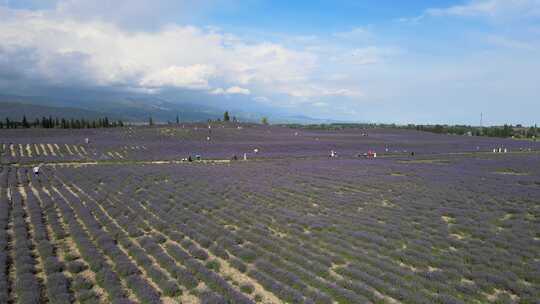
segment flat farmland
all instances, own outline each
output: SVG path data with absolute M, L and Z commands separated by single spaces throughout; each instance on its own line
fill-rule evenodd
M 404 303 L 538 303 L 540 295 L 540 144 L 532 142 L 476 137 L 438 135 L 406 130 L 383 129 L 324 131 L 291 129 L 277 126 L 188 124 L 181 126 L 132 127 L 89 130 L 1 130 L 0 141 L 0 303 Z M 369 150 L 378 151 L 375 160 L 357 156 Z M 202 161 L 184 162 L 180 159 L 201 154 Z M 491 153 L 495 147 L 506 147 L 509 153 Z M 338 158 L 328 158 L 330 149 L 338 152 Z M 33 174 L 32 167 L 41 166 L 39 175 Z M 242 159 L 245 152 L 248 160 L 230 160 L 235 155 Z

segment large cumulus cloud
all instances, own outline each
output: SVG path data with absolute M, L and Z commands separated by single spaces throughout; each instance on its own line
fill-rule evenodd
M 123 26 L 110 16 L 101 14 L 102 10 L 94 11 L 90 8 L 85 18 L 79 16 L 89 2 L 77 0 L 58 2 L 54 10 L 25 10 L 0 7 L 0 65 L 3 78 L 0 84 L 21 85 L 25 81 L 56 85 L 78 85 L 120 88 L 151 92 L 172 88 L 203 91 L 208 93 L 237 94 L 245 95 L 255 91 L 258 95 L 281 94 L 291 97 L 338 96 L 351 95 L 351 88 L 329 87 L 314 80 L 320 63 L 320 53 L 290 48 L 280 44 L 262 41 L 258 42 L 248 42 L 234 35 L 214 29 L 172 24 L 160 25 L 159 29 L 145 30 Z

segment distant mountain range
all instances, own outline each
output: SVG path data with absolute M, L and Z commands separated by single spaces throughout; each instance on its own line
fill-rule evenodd
M 117 96 L 104 98 L 101 96 L 97 97 L 87 96 L 74 98 L 35 96 L 0 95 L 0 119 L 9 118 L 15 120 L 21 120 L 24 115 L 29 121 L 46 116 L 73 119 L 92 119 L 106 116 L 110 119 L 134 122 L 146 122 L 151 116 L 155 122 L 175 121 L 177 114 L 183 122 L 205 121 L 209 119 L 215 119 L 222 118 L 224 110 L 229 110 L 231 115 L 242 121 L 253 122 L 259 121 L 266 114 L 257 112 L 237 111 L 200 104 L 172 102 L 159 98 L 144 96 Z M 299 115 L 274 114 L 269 117 L 272 123 L 326 123 L 335 121 L 315 119 L 307 116 Z
M 95 118 L 107 116 L 111 119 L 137 122 L 148 121 L 149 117 L 158 122 L 174 121 L 178 114 L 182 121 L 202 121 L 222 117 L 223 112 L 219 110 L 206 107 L 188 104 L 176 104 L 160 100 L 139 100 L 130 98 L 120 99 L 116 101 L 107 100 L 105 101 L 92 101 L 80 100 L 75 103 L 70 100 L 63 100 L 59 98 L 50 99 L 45 97 L 33 97 L 6 95 L 0 95 L 0 118 L 8 117 L 19 120 L 24 115 L 30 120 L 44 116 L 49 116 L 67 118 Z

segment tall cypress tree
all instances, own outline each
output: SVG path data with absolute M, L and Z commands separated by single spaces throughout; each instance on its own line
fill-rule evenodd
M 24 115 L 22 120 L 22 124 L 23 128 L 29 128 L 30 126 L 25 115 Z

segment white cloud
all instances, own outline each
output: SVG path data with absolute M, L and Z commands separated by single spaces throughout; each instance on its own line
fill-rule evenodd
M 488 35 L 486 41 L 495 46 L 512 49 L 527 50 L 533 50 L 538 49 L 538 44 L 536 45 L 531 41 L 523 41 L 506 37 L 499 35 Z
M 185 20 L 204 11 L 212 6 L 220 4 L 221 0 L 200 0 L 196 1 L 184 0 L 116 0 L 112 1 L 108 0 L 48 0 L 42 2 L 55 2 L 56 10 L 57 14 L 66 17 L 74 18 L 78 20 L 93 21 L 103 21 L 115 24 L 125 28 L 134 29 L 146 29 L 150 28 L 157 29 L 162 25 L 174 22 L 176 20 Z
M 411 24 L 417 24 L 429 17 L 450 17 L 473 18 L 483 18 L 500 21 L 516 20 L 521 21 L 525 19 L 540 18 L 540 0 L 470 0 L 464 4 L 441 8 L 430 8 L 425 10 L 421 15 L 413 17 L 404 17 L 396 19 L 397 22 Z
M 197 89 L 203 89 L 208 88 L 208 82 L 209 78 L 215 76 L 216 72 L 214 67 L 200 64 L 193 65 L 184 67 L 180 66 L 171 66 L 167 68 L 153 72 L 147 75 L 139 82 L 142 87 L 173 87 Z
M 511 18 L 536 17 L 540 17 L 540 0 L 473 0 L 463 5 L 458 5 L 445 8 L 434 8 L 426 11 L 427 14 L 433 16 L 448 16 L 471 17 Z
M 182 26 L 172 23 L 155 27 L 139 27 L 130 25 L 134 12 L 148 9 L 148 4 L 143 1 L 135 0 L 132 12 L 126 0 L 110 3 L 100 0 L 92 8 L 92 3 L 80 0 L 61 0 L 56 8 L 36 11 L 13 9 L 0 6 L 0 89 L 18 86 L 18 92 L 37 84 L 45 86 L 92 89 L 96 87 L 121 91 L 179 96 L 189 89 L 188 95 L 207 94 L 247 100 L 269 106 L 296 107 L 308 107 L 314 103 L 327 104 L 338 102 L 354 102 L 365 99 L 364 87 L 366 68 L 375 69 L 388 57 L 394 54 L 391 48 L 377 46 L 370 27 L 355 28 L 347 32 L 325 35 L 309 35 L 291 40 L 286 37 L 269 35 L 272 42 L 265 41 L 262 35 L 237 36 L 215 27 Z M 157 0 L 161 5 L 171 1 Z M 127 16 L 115 18 L 115 14 L 123 14 Z M 369 45 L 362 46 L 369 39 Z M 151 15 L 157 12 L 145 12 Z
M 222 88 L 217 88 L 215 89 L 210 91 L 210 94 L 217 95 L 225 95 L 226 93 L 226 91 Z
M 317 102 L 313 103 L 313 106 L 318 107 L 325 107 L 329 106 L 329 104 L 324 102 Z
M 396 22 L 408 24 L 417 24 L 425 18 L 425 15 L 423 14 L 418 16 L 412 17 L 404 17 L 395 19 Z
M 348 49 L 343 52 L 338 54 L 331 57 L 330 58 L 331 61 L 341 63 L 352 65 L 366 65 L 379 63 L 384 60 L 385 57 L 392 55 L 398 52 L 396 49 L 379 47 L 374 46 L 361 47 L 363 48 Z
M 235 86 L 227 89 L 226 90 L 222 88 L 217 88 L 211 91 L 210 93 L 214 95 L 231 95 L 235 94 L 244 95 L 250 95 L 251 93 L 249 89 L 243 88 L 236 86 Z
M 358 42 L 359 41 L 366 41 L 374 39 L 374 35 L 369 27 L 355 27 L 349 31 L 343 32 L 338 32 L 333 34 L 333 36 L 337 38 L 342 39 Z
M 229 94 L 234 94 L 249 95 L 251 90 L 243 88 L 236 86 L 230 88 L 225 91 Z
M 67 84 L 78 83 L 88 85 L 124 87 L 134 90 L 149 90 L 155 92 L 162 88 L 201 89 L 216 93 L 249 95 L 255 89 L 266 93 L 295 95 L 289 90 L 290 85 L 298 87 L 310 86 L 319 64 L 318 53 L 291 49 L 277 43 L 261 42 L 248 42 L 228 33 L 222 33 L 213 28 L 207 30 L 196 27 L 171 25 L 163 27 L 156 31 L 127 30 L 116 24 L 97 19 L 78 19 L 62 13 L 64 9 L 49 11 L 30 11 L 9 9 L 0 6 L 0 57 L 12 53 L 29 54 L 27 59 L 19 61 L 25 66 L 11 66 L 25 76 L 32 75 L 32 79 L 40 78 L 42 83 Z M 229 89 L 219 89 L 224 84 L 230 85 Z
M 261 103 L 271 103 L 271 99 L 267 98 L 269 97 L 261 96 L 257 96 L 252 99 L 255 101 Z
M 306 99 L 317 97 L 360 97 L 364 95 L 360 90 L 356 89 L 330 88 L 326 86 L 308 85 L 306 86 L 292 86 L 285 89 L 284 90 L 288 91 L 290 95 L 296 97 Z

